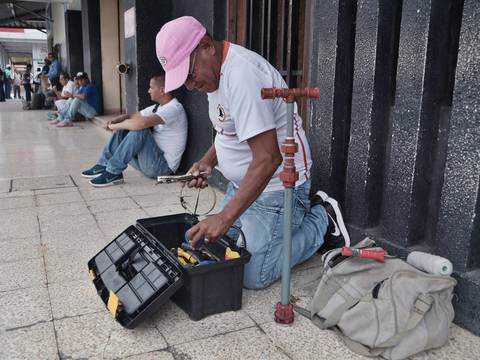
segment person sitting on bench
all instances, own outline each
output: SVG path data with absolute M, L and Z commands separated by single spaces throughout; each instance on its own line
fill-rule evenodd
M 157 104 L 148 107 L 139 112 L 132 114 L 121 115 L 107 122 L 104 126 L 106 130 L 113 131 L 113 135 L 105 146 L 99 159 L 93 167 L 82 172 L 82 176 L 91 179 L 90 184 L 96 187 L 103 187 L 123 183 L 123 172 L 129 164 L 151 179 L 161 175 L 169 175 L 175 172 L 180 164 L 181 158 L 186 146 L 187 136 L 187 118 L 184 108 L 172 93 L 165 92 L 165 76 L 162 72 L 151 76 L 148 92 L 152 101 Z

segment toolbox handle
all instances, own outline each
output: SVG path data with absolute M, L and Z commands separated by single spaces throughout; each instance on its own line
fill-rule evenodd
M 130 252 L 126 254 L 125 254 L 121 262 L 116 266 L 116 270 L 122 274 L 123 274 L 125 278 L 133 278 L 134 274 L 133 264 L 136 256 L 139 252 L 141 250 L 141 246 L 133 249 L 134 250 Z
M 232 228 L 238 231 L 242 239 L 242 241 L 243 245 L 241 247 L 245 248 L 246 250 L 247 246 L 246 238 L 243 232 L 239 226 L 233 225 L 229 228 Z

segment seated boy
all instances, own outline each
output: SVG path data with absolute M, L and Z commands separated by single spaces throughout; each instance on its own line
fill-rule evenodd
M 77 112 L 89 119 L 100 113 L 100 98 L 96 86 L 89 81 L 87 73 L 81 72 L 77 74 L 76 79 L 78 79 L 80 84 L 80 88 L 77 94 L 73 95 L 73 98 L 69 99 L 62 110 L 59 111 L 58 118 L 50 123 L 59 127 L 69 127 L 73 126 L 73 120 Z
M 106 145 L 96 165 L 89 169 L 82 172 L 82 176 L 91 179 L 90 184 L 96 187 L 103 187 L 123 183 L 123 172 L 127 167 L 129 163 L 147 177 L 154 178 L 160 175 L 168 175 L 174 173 L 177 169 L 186 146 L 187 134 L 187 118 L 183 107 L 173 95 L 164 91 L 165 77 L 162 72 L 151 77 L 148 91 L 152 101 L 158 104 L 146 108 L 139 112 L 129 115 L 121 115 L 106 123 L 104 128 L 114 133 Z

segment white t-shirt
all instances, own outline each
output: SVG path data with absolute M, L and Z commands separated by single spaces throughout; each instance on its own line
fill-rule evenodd
M 222 65 L 219 87 L 215 92 L 208 93 L 209 109 L 209 115 L 217 135 L 215 139 L 215 146 L 218 163 L 218 168 L 226 178 L 232 182 L 236 187 L 240 186 L 252 159 L 252 152 L 246 140 L 259 134 L 276 128 L 279 148 L 286 137 L 287 104 L 283 99 L 265 100 L 261 99 L 261 88 L 287 88 L 286 84 L 279 72 L 261 56 L 243 47 L 233 44 L 229 44 L 228 52 Z M 295 155 L 295 165 L 300 177 L 295 186 L 303 184 L 310 176 L 311 159 L 309 145 L 302 126 L 302 120 L 297 111 L 297 107 L 295 103 L 294 130 L 295 139 L 298 145 L 298 151 Z M 283 185 L 279 177 L 282 167 L 280 165 L 263 192 L 282 190 Z
M 140 112 L 142 116 L 158 115 L 164 122 L 164 124 L 155 125 L 153 131 L 154 138 L 159 148 L 164 152 L 164 156 L 170 169 L 174 172 L 177 170 L 181 160 L 182 155 L 185 149 L 187 140 L 187 131 L 188 127 L 186 114 L 182 105 L 175 98 L 163 106 L 159 105 L 156 112 L 153 111 L 157 105 L 150 106 L 144 109 Z
M 69 80 L 65 86 L 62 89 L 61 95 L 65 97 L 67 92 L 71 94 L 75 93 L 74 92 L 75 85 L 73 81 L 71 80 Z

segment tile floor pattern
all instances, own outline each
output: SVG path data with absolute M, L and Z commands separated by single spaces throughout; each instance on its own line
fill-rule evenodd
M 89 123 L 77 123 L 75 128 L 57 129 L 48 125 L 45 111 L 21 111 L 19 102 L 0 103 L 0 251 L 2 258 L 0 265 L 0 359 L 99 359 L 124 358 L 141 360 L 160 359 L 363 359 L 348 351 L 332 331 L 322 331 L 299 316 L 291 327 L 282 327 L 272 322 L 273 308 L 279 297 L 280 283 L 261 291 L 244 291 L 243 310 L 212 316 L 194 323 L 174 303 L 167 303 L 151 320 L 134 330 L 125 330 L 114 321 L 100 301 L 87 276 L 86 261 L 138 218 L 168 214 L 183 211 L 178 202 L 178 185 L 155 186 L 152 180 L 145 179 L 132 169 L 126 171 L 124 185 L 101 189 L 92 188 L 80 175 L 80 170 L 93 165 L 108 135 L 102 129 Z M 441 349 L 418 355 L 413 359 L 480 359 L 480 338 L 454 325 L 449 344 Z M 293 294 L 305 297 L 311 294 L 319 277 L 319 257 L 315 258 L 293 270 Z

